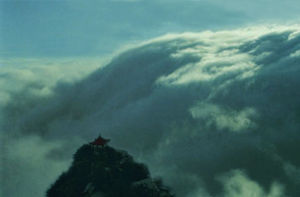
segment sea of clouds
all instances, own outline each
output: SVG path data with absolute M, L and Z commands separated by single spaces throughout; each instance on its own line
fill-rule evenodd
M 170 34 L 148 41 L 119 53 L 108 61 L 92 59 L 47 60 L 43 59 L 25 60 L 20 59 L 3 61 L 0 71 L 0 119 L 1 147 L 1 182 L 2 196 L 42 196 L 61 172 L 68 168 L 73 154 L 79 146 L 92 140 L 100 133 L 106 138 L 110 138 L 112 146 L 126 150 L 138 160 L 145 163 L 153 175 L 162 177 L 165 183 L 180 197 L 222 197 L 249 196 L 265 197 L 300 196 L 300 158 L 297 153 L 300 148 L 300 90 L 300 26 L 258 26 L 249 28 L 212 32 Z

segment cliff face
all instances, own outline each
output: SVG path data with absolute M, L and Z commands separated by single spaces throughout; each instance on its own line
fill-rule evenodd
M 152 179 L 146 166 L 142 164 L 135 162 L 131 156 L 125 152 L 113 149 L 112 147 L 106 146 L 83 145 L 75 154 L 73 162 L 68 171 L 63 173 L 47 192 L 48 197 L 95 197 L 172 197 L 167 187 L 166 189 L 163 185 L 160 179 Z

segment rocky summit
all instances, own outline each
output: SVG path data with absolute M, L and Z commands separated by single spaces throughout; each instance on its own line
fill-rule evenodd
M 90 144 L 86 144 L 79 148 L 79 149 L 74 155 L 73 163 L 67 172 L 62 173 L 55 183 L 51 187 L 47 192 L 47 197 L 173 197 L 168 188 L 163 185 L 161 179 L 152 179 L 146 166 L 143 164 L 135 162 L 131 156 L 127 152 L 123 151 L 117 150 L 109 146 L 97 146 Z

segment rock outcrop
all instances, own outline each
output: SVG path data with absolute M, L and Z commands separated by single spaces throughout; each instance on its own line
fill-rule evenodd
M 47 192 L 47 197 L 170 197 L 174 196 L 170 193 L 168 188 L 163 185 L 161 179 L 152 179 L 147 168 L 144 164 L 135 162 L 129 154 L 124 151 L 115 150 L 115 149 L 109 146 L 97 146 L 88 144 L 83 146 L 75 153 L 73 162 L 68 171 L 63 173 Z

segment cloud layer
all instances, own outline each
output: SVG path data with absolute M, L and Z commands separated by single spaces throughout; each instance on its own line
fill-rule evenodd
M 1 135 L 6 139 L 3 147 L 4 175 L 11 178 L 3 180 L 4 196 L 9 194 L 16 185 L 24 188 L 23 193 L 30 197 L 29 187 L 33 192 L 37 187 L 33 184 L 44 177 L 45 183 L 54 181 L 38 173 L 46 167 L 57 174 L 69 164 L 72 152 L 81 144 L 92 139 L 100 133 L 104 136 L 112 139 L 112 146 L 123 148 L 148 165 L 152 174 L 162 176 L 166 183 L 171 186 L 178 196 L 266 196 L 296 196 L 300 195 L 298 178 L 300 162 L 298 154 L 300 136 L 298 132 L 300 127 L 299 103 L 300 40 L 299 27 L 278 27 L 257 27 L 228 31 L 193 33 L 188 33 L 177 35 L 168 35 L 149 41 L 117 55 L 105 66 L 79 81 L 56 83 L 48 88 L 51 94 L 42 95 L 34 93 L 42 87 L 26 83 L 29 78 L 22 78 L 23 87 L 11 93 L 9 88 L 3 89 L 7 99 L 2 106 L 1 117 Z M 30 151 L 11 151 L 12 147 L 30 147 Z M 43 78 L 42 74 L 35 82 L 39 85 Z M 39 193 L 46 190 L 44 185 L 39 188 Z M 24 187 L 25 180 L 33 185 Z M 26 162 L 29 160 L 34 161 L 34 157 L 39 157 L 36 162 Z M 4 78 L 10 80 L 9 76 L 1 73 Z M 21 172 L 26 175 L 16 177 Z M 29 167 L 31 173 L 25 173 Z

